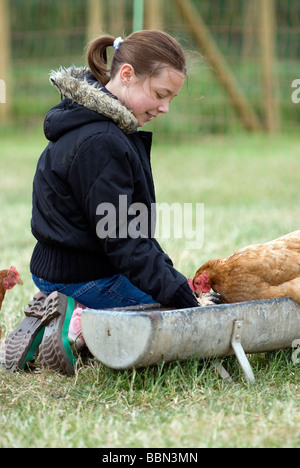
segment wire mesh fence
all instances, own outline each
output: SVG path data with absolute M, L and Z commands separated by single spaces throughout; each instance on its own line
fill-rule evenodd
M 274 129 L 288 130 L 297 128 L 300 120 L 300 105 L 297 98 L 297 81 L 300 77 L 299 63 L 300 55 L 300 0 L 205 0 L 144 0 L 144 28 L 161 28 L 175 36 L 186 49 L 189 67 L 188 79 L 179 97 L 172 102 L 169 116 L 161 118 L 149 125 L 148 129 L 161 129 L 160 134 L 174 138 L 189 138 L 209 132 L 226 132 L 246 127 L 247 114 L 251 110 L 258 123 L 257 127 L 268 129 L 270 118 Z M 0 25 L 0 37 L 2 45 L 0 68 L 1 83 L 5 82 L 7 95 L 5 102 L 0 103 L 3 116 L 3 106 L 7 106 L 6 119 L 10 113 L 13 122 L 25 123 L 43 118 L 48 109 L 58 101 L 59 97 L 48 82 L 49 72 L 61 65 L 65 66 L 85 64 L 85 50 L 88 40 L 93 36 L 108 33 L 117 36 L 130 34 L 133 28 L 134 4 L 131 0 L 32 0 L 0 0 L 0 6 L 6 2 L 7 11 Z M 9 42 L 4 37 L 4 22 L 9 36 Z M 191 18 L 184 7 L 190 7 Z M 225 84 L 229 76 L 232 82 Z

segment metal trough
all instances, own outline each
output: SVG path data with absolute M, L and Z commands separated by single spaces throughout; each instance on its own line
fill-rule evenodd
M 148 366 L 164 361 L 180 360 L 193 356 L 200 359 L 212 357 L 221 357 L 235 354 L 242 368 L 248 382 L 254 382 L 254 376 L 246 354 L 272 351 L 291 347 L 294 340 L 300 340 L 300 307 L 290 297 L 272 300 L 211 306 L 176 310 L 164 309 L 160 306 L 151 305 L 111 310 L 95 310 L 87 309 L 83 311 L 81 320 L 83 335 L 89 350 L 102 363 L 110 368 L 119 369 Z

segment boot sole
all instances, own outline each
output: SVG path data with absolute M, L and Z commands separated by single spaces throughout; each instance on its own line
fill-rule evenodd
M 4 346 L 1 351 L 4 355 L 4 359 L 1 359 L 5 364 L 6 373 L 10 374 L 19 370 L 24 370 L 27 363 L 31 361 L 34 357 L 35 352 L 42 340 L 44 332 L 44 326 L 42 323 L 41 319 L 43 315 L 43 309 L 46 297 L 42 292 L 38 292 L 25 310 L 25 317 L 21 323 L 8 337 L 5 341 Z
M 75 368 L 76 360 L 72 352 L 69 342 L 68 333 L 70 323 L 74 309 L 75 300 L 57 292 L 54 292 L 47 297 L 45 304 L 42 324 L 46 326 L 42 342 L 40 346 L 39 353 L 40 361 L 43 367 L 49 369 L 62 373 L 68 376 L 73 376 L 75 372 Z

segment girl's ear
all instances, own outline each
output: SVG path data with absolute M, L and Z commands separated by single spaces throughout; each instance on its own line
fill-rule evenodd
M 134 68 L 129 64 L 125 64 L 121 67 L 120 71 L 120 75 L 121 83 L 126 86 L 130 85 L 130 84 L 132 80 L 135 75 Z

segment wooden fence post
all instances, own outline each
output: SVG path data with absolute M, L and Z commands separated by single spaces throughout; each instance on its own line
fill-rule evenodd
M 11 64 L 10 55 L 10 27 L 9 8 L 9 4 L 8 0 L 0 0 L 0 42 L 1 46 L 0 59 L 0 122 L 6 122 L 11 116 L 11 110 L 12 106 L 11 99 L 11 83 L 10 62 Z
M 275 8 L 275 4 L 274 0 L 261 0 L 260 3 L 261 8 L 259 14 L 261 19 L 260 24 L 260 33 L 261 53 L 263 74 L 264 86 L 264 98 L 265 120 L 266 129 L 271 133 L 279 129 L 280 122 L 279 108 L 274 70 L 274 66 L 276 59 L 275 47 L 276 41 Z
M 161 0 L 146 0 L 145 3 L 145 20 L 147 29 L 160 29 L 163 25 L 163 6 Z
M 261 126 L 259 119 L 255 111 L 251 106 L 246 96 L 240 87 L 228 64 L 226 62 L 209 30 L 205 24 L 201 16 L 193 5 L 190 0 L 174 0 L 190 28 L 204 54 L 206 60 L 210 62 L 219 82 L 228 94 L 232 104 L 242 120 L 244 127 L 248 130 L 259 130 Z
M 90 41 L 94 39 L 99 36 L 100 36 L 104 21 L 103 20 L 103 4 L 102 0 L 88 0 L 88 19 L 87 32 L 88 40 Z
M 126 4 L 125 0 L 109 0 L 109 22 L 110 26 L 108 30 L 106 27 L 104 32 L 113 35 L 117 37 L 122 36 L 123 38 L 125 34 L 126 18 Z
M 257 0 L 252 0 L 249 2 L 245 2 L 243 6 L 243 39 L 241 55 L 242 55 L 242 59 L 246 62 L 249 58 L 255 47 L 257 43 L 257 36 L 256 32 L 257 28 L 257 9 L 259 6 Z

